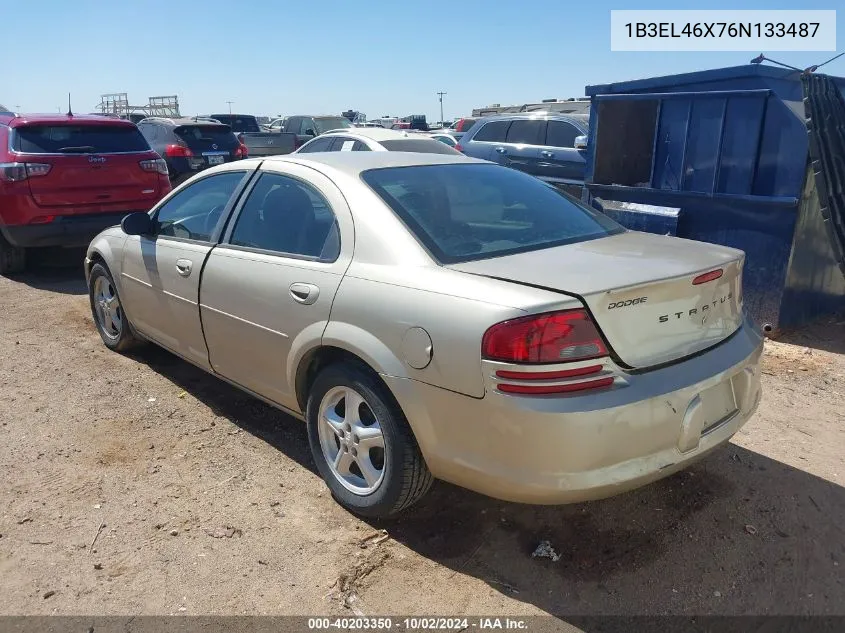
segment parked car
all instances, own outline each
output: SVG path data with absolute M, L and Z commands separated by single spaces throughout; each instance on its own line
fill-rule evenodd
M 316 136 L 337 129 L 347 129 L 353 127 L 352 123 L 345 117 L 332 115 L 323 116 L 301 115 L 287 117 L 282 132 L 292 133 L 297 135 L 296 147 L 299 147 Z
M 445 154 L 458 154 L 459 152 L 436 140 L 423 135 L 380 128 L 357 128 L 346 131 L 332 131 L 313 139 L 298 149 L 296 153 L 308 153 L 342 151 L 396 151 Z
M 468 156 L 494 161 L 502 165 L 523 171 L 579 196 L 584 183 L 586 146 L 583 140 L 576 145 L 576 140 L 586 135 L 588 128 L 588 115 L 567 115 L 550 113 L 497 115 L 480 119 L 460 138 L 458 149 Z
M 25 269 L 27 249 L 34 247 L 86 245 L 103 228 L 116 224 L 130 211 L 147 211 L 171 189 L 165 165 L 132 122 L 108 117 L 60 115 L 17 115 L 0 113 L 0 274 L 19 272 Z
M 237 136 L 239 141 L 245 145 L 249 156 L 266 156 L 290 153 L 296 149 L 296 135 L 288 133 L 282 133 L 278 130 L 272 131 L 262 131 L 257 119 L 253 115 L 231 114 L 210 114 L 211 118 L 229 126 Z
M 457 140 L 451 134 L 442 132 L 436 132 L 428 135 L 428 137 L 436 140 L 447 145 L 447 146 L 454 148 L 457 146 Z
M 462 118 L 453 123 L 451 130 L 451 135 L 459 142 L 465 133 L 476 123 L 477 119 L 475 118 Z
M 164 159 L 171 182 L 175 185 L 180 183 L 208 167 L 242 159 L 247 155 L 247 149 L 237 138 L 230 127 L 222 123 L 200 118 L 176 118 L 148 117 L 138 123 L 138 128 L 155 151 Z
M 730 248 L 626 230 L 608 218 L 525 173 L 462 156 L 373 151 L 291 155 L 218 166 L 188 182 L 147 213 L 133 213 L 90 243 L 85 266 L 95 324 L 106 347 L 121 352 L 147 339 L 307 422 L 307 435 L 317 468 L 336 499 L 357 514 L 382 517 L 400 512 L 421 498 L 436 477 L 506 501 L 564 503 L 610 496 L 669 475 L 725 444 L 750 417 L 759 403 L 762 335 L 743 315 L 741 284 L 743 252 Z

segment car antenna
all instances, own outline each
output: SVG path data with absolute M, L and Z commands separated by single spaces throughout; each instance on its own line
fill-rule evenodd
M 73 115 L 71 107 L 71 94 L 69 91 L 68 96 L 68 110 L 67 115 L 68 117 L 72 117 Z

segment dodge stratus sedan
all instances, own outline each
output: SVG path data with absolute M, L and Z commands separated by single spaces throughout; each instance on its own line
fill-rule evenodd
M 336 500 L 355 512 L 375 517 L 398 513 L 422 497 L 436 477 L 500 499 L 541 504 L 563 503 L 607 497 L 676 472 L 724 443 L 750 418 L 760 400 L 761 333 L 743 316 L 741 280 L 744 257 L 742 251 L 669 237 L 631 232 L 534 177 L 486 162 L 461 156 L 392 152 L 337 152 L 250 159 L 209 169 L 180 186 L 148 213 L 134 213 L 92 240 L 85 263 L 93 317 L 105 345 L 119 352 L 147 340 L 305 421 L 313 458 Z

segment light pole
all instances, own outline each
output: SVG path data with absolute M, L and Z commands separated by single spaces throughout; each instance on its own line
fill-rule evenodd
M 232 104 L 235 102 L 231 101 L 227 101 L 227 103 L 229 107 L 229 113 L 231 116 L 232 112 Z
M 441 113 L 440 124 L 442 125 L 444 124 L 443 103 L 443 96 L 447 94 L 448 93 L 440 91 L 442 92 L 440 92 L 435 93 L 439 95 L 440 109 L 440 115 Z

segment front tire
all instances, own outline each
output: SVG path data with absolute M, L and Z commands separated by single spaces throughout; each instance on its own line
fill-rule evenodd
M 14 246 L 8 242 L 2 234 L 0 234 L 0 274 L 11 274 L 24 272 L 26 267 L 26 251 L 23 247 Z
M 98 331 L 105 345 L 113 351 L 124 352 L 136 347 L 141 341 L 134 334 L 122 306 L 116 285 L 107 267 L 100 263 L 95 263 L 92 268 L 89 277 L 89 296 L 93 318 Z
M 314 460 L 322 477 L 338 502 L 353 512 L 367 517 L 386 517 L 399 513 L 420 499 L 429 489 L 433 481 L 406 418 L 388 390 L 371 371 L 354 363 L 339 363 L 328 367 L 318 375 L 310 391 L 306 413 L 309 442 Z

